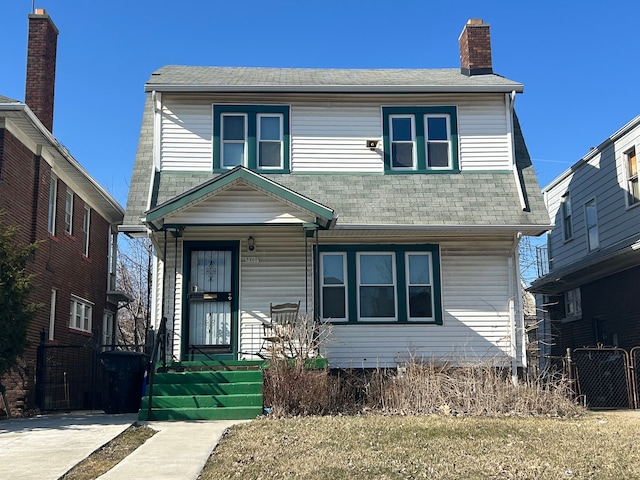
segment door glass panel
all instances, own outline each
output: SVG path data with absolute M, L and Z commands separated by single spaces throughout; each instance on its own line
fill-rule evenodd
M 232 317 L 231 313 L 232 273 L 232 251 L 205 250 L 191 251 L 191 268 L 189 286 L 189 290 L 192 295 L 189 301 L 189 343 L 196 345 L 231 345 Z

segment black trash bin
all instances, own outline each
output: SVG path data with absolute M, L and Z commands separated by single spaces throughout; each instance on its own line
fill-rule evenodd
M 106 414 L 127 413 L 135 413 L 139 409 L 143 388 L 144 374 L 148 361 L 148 355 L 136 352 L 114 350 L 101 353 L 100 357 L 104 373 L 103 410 Z

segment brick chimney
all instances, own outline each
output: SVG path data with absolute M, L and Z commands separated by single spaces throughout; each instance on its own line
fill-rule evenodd
M 461 73 L 467 76 L 489 74 L 493 73 L 492 65 L 491 46 L 489 24 L 485 24 L 482 19 L 469 19 L 462 32 L 459 38 L 461 70 Z
M 28 14 L 29 25 L 25 97 L 25 102 L 34 112 L 46 128 L 51 132 L 53 127 L 54 96 L 57 40 L 58 30 L 44 9 L 36 9 L 34 14 Z

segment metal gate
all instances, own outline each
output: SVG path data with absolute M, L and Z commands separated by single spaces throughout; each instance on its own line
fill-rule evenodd
M 101 409 L 102 371 L 98 359 L 98 346 L 94 344 L 88 345 L 38 345 L 37 354 L 35 404 L 42 411 L 65 410 L 65 411 L 86 409 L 90 410 Z

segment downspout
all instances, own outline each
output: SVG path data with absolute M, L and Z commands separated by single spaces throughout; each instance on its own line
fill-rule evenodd
M 308 314 L 308 300 L 309 296 L 308 275 L 309 271 L 308 270 L 308 250 L 307 231 L 303 228 L 304 239 L 305 259 L 305 314 Z
M 509 94 L 505 94 L 507 106 L 507 122 L 510 147 L 513 161 L 512 168 L 520 205 L 522 210 L 526 210 L 527 204 L 524 195 L 522 186 L 518 172 L 514 134 L 513 118 L 516 95 L 515 90 Z
M 519 281 L 515 272 L 514 260 L 516 257 L 516 253 L 522 233 L 520 231 L 515 235 L 513 245 L 508 256 L 508 266 L 509 296 L 508 305 L 510 325 L 510 350 L 512 374 L 512 383 L 516 386 L 518 382 L 517 367 L 518 369 L 517 354 L 517 323 L 516 318 L 517 312 L 518 298 L 520 298 L 519 289 L 515 284 Z
M 164 233 L 163 255 L 162 266 L 162 293 L 161 322 L 164 321 L 166 326 L 166 316 L 165 318 L 166 310 L 166 267 L 167 245 L 167 231 L 165 228 Z M 162 361 L 163 363 L 163 368 L 166 364 L 166 332 L 165 336 Z

